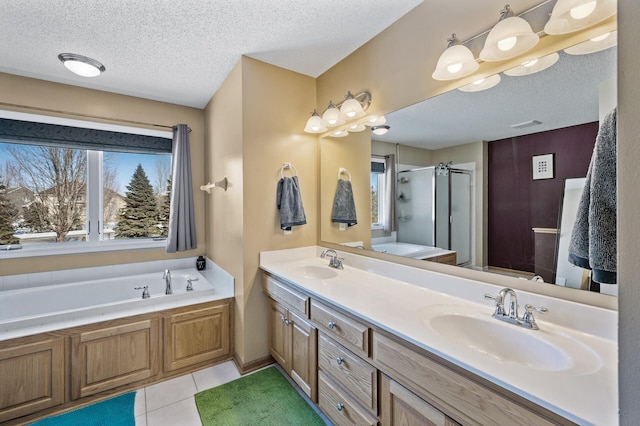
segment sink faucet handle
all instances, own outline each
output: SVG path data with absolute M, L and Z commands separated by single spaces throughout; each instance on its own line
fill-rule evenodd
M 135 287 L 134 288 L 134 289 L 139 290 L 143 290 L 142 294 L 142 298 L 145 299 L 150 297 L 150 294 L 148 290 L 148 285 L 143 286 Z
M 533 313 L 534 310 L 542 314 L 545 314 L 549 312 L 549 309 L 545 307 L 536 307 L 530 304 L 525 304 L 525 312 L 522 319 L 522 322 L 525 327 L 530 328 L 535 330 L 539 329 L 536 323 Z
M 485 294 L 484 297 L 486 299 L 490 299 L 495 301 L 495 311 L 493 315 L 496 316 L 500 316 L 505 314 L 504 307 L 504 302 L 503 298 L 501 294 L 496 295 L 498 296 L 493 296 L 489 294 Z
M 533 313 L 532 311 L 534 310 L 542 314 L 545 314 L 549 312 L 549 309 L 545 307 L 536 307 L 530 304 L 526 304 L 525 307 L 526 314 L 527 313 Z

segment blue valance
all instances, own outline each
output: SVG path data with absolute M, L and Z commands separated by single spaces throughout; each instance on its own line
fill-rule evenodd
M 0 118 L 0 142 L 5 143 L 34 144 L 79 149 L 139 153 L 172 153 L 172 139 L 159 137 L 77 127 Z

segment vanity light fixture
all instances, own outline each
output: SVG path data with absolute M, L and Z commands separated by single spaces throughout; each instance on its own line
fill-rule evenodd
M 360 132 L 366 130 L 366 128 L 365 124 L 359 123 L 361 124 L 355 124 L 355 123 L 351 125 L 346 129 L 349 132 Z
M 544 70 L 550 67 L 556 63 L 559 59 L 559 54 L 555 52 L 548 55 L 544 56 L 540 58 L 529 60 L 524 62 L 520 65 L 505 71 L 504 70 L 504 74 L 510 76 L 524 76 L 536 73 Z
M 106 70 L 104 65 L 96 60 L 84 56 L 71 53 L 62 53 L 58 55 L 58 57 L 65 67 L 77 75 L 84 77 L 96 77 Z
M 311 116 L 307 121 L 304 131 L 308 133 L 321 133 L 327 131 L 327 129 L 324 124 L 322 119 L 316 110 L 314 109 Z
M 550 18 L 543 29 L 545 33 L 553 35 L 565 34 L 570 33 L 584 29 L 599 23 L 609 18 L 615 14 L 617 10 L 617 0 L 558 0 L 553 9 Z
M 614 46 L 617 44 L 617 31 L 612 31 L 573 46 L 569 47 L 564 50 L 567 54 L 576 55 L 583 55 L 598 52 Z
M 343 129 L 339 129 L 341 130 L 338 130 L 331 132 L 329 136 L 332 137 L 344 137 L 348 136 L 349 132 Z
M 380 126 L 386 123 L 386 118 L 383 114 L 379 116 L 373 116 L 368 119 L 364 124 L 368 126 Z
M 501 12 L 501 16 L 499 22 L 492 28 L 487 37 L 484 47 L 480 53 L 479 57 L 484 61 L 493 62 L 506 60 L 522 54 L 533 48 L 539 42 L 539 36 L 534 33 L 529 23 L 521 17 L 516 16 L 510 6 L 507 4 Z
M 335 127 L 345 123 L 345 121 L 341 118 L 340 111 L 333 103 L 332 101 L 329 101 L 328 107 L 324 113 L 323 112 L 322 118 L 323 124 L 327 127 Z
M 387 133 L 389 131 L 390 127 L 391 126 L 386 125 L 382 125 L 380 126 L 375 126 L 371 127 L 372 132 L 377 135 L 383 135 Z
M 365 114 L 364 110 L 360 102 L 358 102 L 349 90 L 345 96 L 345 100 L 342 104 L 340 108 L 340 115 L 344 121 L 351 120 L 359 118 L 364 116 Z
M 432 79 L 446 81 L 461 78 L 470 75 L 478 69 L 479 65 L 476 61 L 470 49 L 460 43 L 454 32 L 448 40 L 448 47 L 440 56 L 437 63 L 436 68 L 432 74 Z
M 495 74 L 488 77 L 480 79 L 474 82 L 464 86 L 457 89 L 465 92 L 476 92 L 486 90 L 495 86 L 502 80 L 499 74 Z

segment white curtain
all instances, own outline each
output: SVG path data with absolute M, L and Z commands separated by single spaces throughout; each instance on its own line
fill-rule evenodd
M 171 253 L 193 249 L 197 247 L 194 209 L 189 137 L 189 127 L 185 124 L 179 124 L 173 128 L 172 161 L 172 173 L 169 227 L 166 251 Z

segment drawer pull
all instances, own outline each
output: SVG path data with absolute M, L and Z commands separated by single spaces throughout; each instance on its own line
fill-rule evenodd
M 333 321 L 329 321 L 327 325 L 329 329 L 334 329 L 336 327 L 336 323 Z
M 287 319 L 283 316 L 282 315 L 281 319 L 283 323 L 287 326 L 291 323 L 291 321 Z
M 342 365 L 344 361 L 344 358 L 342 357 L 338 357 L 337 356 L 336 361 L 338 365 Z
M 336 406 L 336 407 L 338 411 L 342 411 L 344 407 L 344 404 L 342 403 L 338 403 Z

